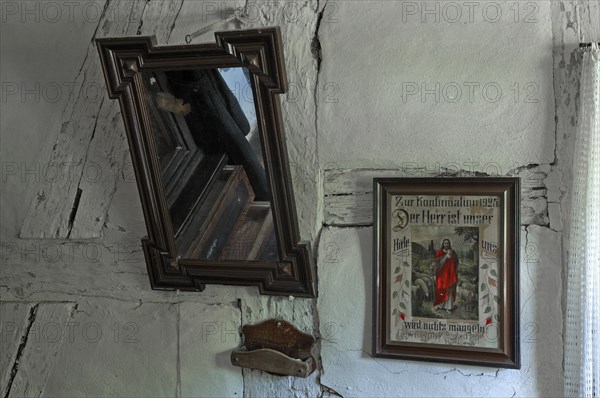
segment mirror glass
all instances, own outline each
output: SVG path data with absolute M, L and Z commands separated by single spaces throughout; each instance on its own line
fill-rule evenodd
M 173 237 L 177 255 L 182 258 L 212 260 L 275 261 L 279 258 L 273 222 L 270 190 L 266 174 L 250 76 L 246 68 L 229 68 L 161 71 L 143 70 L 144 97 L 160 166 L 164 193 L 170 212 L 173 229 Z

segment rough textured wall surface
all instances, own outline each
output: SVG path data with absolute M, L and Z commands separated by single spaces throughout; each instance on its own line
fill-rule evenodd
M 1 23 L 2 137 L 2 264 L 0 270 L 1 361 L 0 388 L 1 396 L 309 396 L 561 396 L 562 392 L 563 246 L 578 96 L 579 57 L 573 51 L 579 41 L 600 40 L 600 7 L 593 1 L 475 2 L 455 2 L 451 9 L 444 2 L 354 1 L 219 2 L 178 0 L 160 2 L 101 0 L 94 2 L 3 2 Z M 150 291 L 139 242 L 146 230 L 117 107 L 107 97 L 92 38 L 154 33 L 161 44 L 182 44 L 186 35 L 228 17 L 237 6 L 244 27 L 281 25 L 291 92 L 281 99 L 302 237 L 312 241 L 318 265 L 319 299 L 313 300 L 259 296 L 256 289 L 210 286 L 202 294 Z M 475 175 L 516 175 L 522 178 L 521 305 L 522 370 L 510 370 L 375 359 L 370 356 L 372 321 L 371 179 L 375 176 Z M 239 327 L 278 316 L 321 338 L 321 368 L 307 379 L 280 377 L 230 366 L 229 353 L 240 344 Z M 211 32 L 195 38 L 194 42 L 213 41 Z
M 354 30 L 345 25 L 333 26 L 323 47 L 324 59 L 331 53 L 348 57 L 341 67 L 350 71 L 342 74 L 337 66 L 325 63 L 322 78 L 340 81 L 340 91 L 349 86 L 353 93 L 340 97 L 345 106 L 323 105 L 320 130 L 351 131 L 343 145 L 338 145 L 339 135 L 320 135 L 319 146 L 324 166 L 324 224 L 329 226 L 321 235 L 319 260 L 319 314 L 322 334 L 323 384 L 344 396 L 443 396 L 524 396 L 562 396 L 563 283 L 563 244 L 570 184 L 573 134 L 576 124 L 580 54 L 574 52 L 579 42 L 599 39 L 600 14 L 597 2 L 537 2 L 526 19 L 517 19 L 510 7 L 518 3 L 487 3 L 504 6 L 504 18 L 491 24 L 488 15 L 474 13 L 474 23 L 454 23 L 432 2 L 410 9 L 410 14 L 396 14 L 396 24 L 358 3 L 340 7 L 341 15 L 359 13 L 373 32 L 379 32 L 378 50 L 370 57 L 356 57 L 338 49 L 360 40 Z M 375 359 L 370 356 L 372 340 L 372 177 L 467 176 L 471 175 L 508 175 L 521 177 L 521 335 L 522 367 L 520 371 Z M 512 86 L 498 101 L 476 88 Z M 516 87 L 529 87 L 530 93 L 518 97 Z M 348 111 L 348 103 L 360 103 L 364 106 Z M 382 31 L 399 31 L 397 36 L 383 36 Z M 378 153 L 375 161 L 361 154 Z M 389 61 L 396 55 L 407 63 Z M 371 79 L 373 72 L 388 79 Z M 389 15 L 399 11 L 389 4 Z M 370 76 L 362 80 L 352 80 L 353 76 Z M 533 3 L 521 3 L 524 10 Z M 375 95 L 369 89 L 378 86 Z

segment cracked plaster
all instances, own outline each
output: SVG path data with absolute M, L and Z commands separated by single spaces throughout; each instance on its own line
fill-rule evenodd
M 14 239 L 26 212 L 22 196 L 31 197 L 38 187 L 25 175 L 4 182 L 2 218 L 3 244 L 18 244 L 21 253 L 3 252 L 0 293 L 2 308 L 22 302 L 24 314 L 35 312 L 26 329 L 45 316 L 92 320 L 108 329 L 114 320 L 138 322 L 145 332 L 143 346 L 106 348 L 80 341 L 58 347 L 56 365 L 36 369 L 33 365 L 34 346 L 24 333 L 25 344 L 18 344 L 13 378 L 29 373 L 45 395 L 64 393 L 63 374 L 80 374 L 76 387 L 81 394 L 114 392 L 144 395 L 134 367 L 125 367 L 129 355 L 140 356 L 158 347 L 165 360 L 165 396 L 200 392 L 201 384 L 221 378 L 212 393 L 227 391 L 230 396 L 286 395 L 305 396 L 392 396 L 401 391 L 404 396 L 469 395 L 527 396 L 560 394 L 559 377 L 562 356 L 561 301 L 561 234 L 568 189 L 570 130 L 574 122 L 565 108 L 576 106 L 577 92 L 561 85 L 578 74 L 576 62 L 564 45 L 582 37 L 582 22 L 570 10 L 575 2 L 539 3 L 542 9 L 540 22 L 510 33 L 516 56 L 511 60 L 494 59 L 507 68 L 495 75 L 490 70 L 476 77 L 484 81 L 500 76 L 502 83 L 523 78 L 539 82 L 541 105 L 525 105 L 515 114 L 504 101 L 496 111 L 477 103 L 474 112 L 485 118 L 486 133 L 497 137 L 489 143 L 479 141 L 481 125 L 464 118 L 446 126 L 455 111 L 450 104 L 413 103 L 388 110 L 390 104 L 402 105 L 402 95 L 392 83 L 406 76 L 418 81 L 418 70 L 439 80 L 466 77 L 474 71 L 455 55 L 455 45 L 424 47 L 418 33 L 479 45 L 479 40 L 501 53 L 507 49 L 505 40 L 491 46 L 493 31 L 505 36 L 514 26 L 477 23 L 468 27 L 400 23 L 393 9 L 381 13 L 372 1 L 345 5 L 314 1 L 299 2 L 302 17 L 294 21 L 286 20 L 280 8 L 265 8 L 266 1 L 246 1 L 245 12 L 258 9 L 264 13 L 245 20 L 246 27 L 282 24 L 289 75 L 309 93 L 300 103 L 283 100 L 291 161 L 301 165 L 301 176 L 294 181 L 302 234 L 311 237 L 318 255 L 320 297 L 316 304 L 309 300 L 259 297 L 253 289 L 210 286 L 201 294 L 150 291 L 138 249 L 115 250 L 114 243 L 138 244 L 145 231 L 135 184 L 119 179 L 100 241 L 64 241 L 58 244 L 100 248 L 104 258 L 94 263 L 82 250 L 57 262 L 46 261 L 38 248 L 38 259 L 22 253 L 33 242 Z M 322 212 L 322 169 L 339 170 L 358 167 L 368 169 L 398 167 L 397 146 L 419 162 L 427 161 L 426 170 L 468 158 L 483 167 L 491 160 L 459 149 L 474 145 L 508 173 L 532 172 L 545 191 L 530 201 L 538 218 L 523 227 L 523 326 L 538 328 L 536 337 L 526 328 L 522 371 L 486 369 L 370 358 L 370 227 L 318 228 Z M 229 328 L 275 316 L 294 321 L 305 330 L 322 336 L 322 370 L 305 381 L 274 377 L 253 371 L 231 369 L 224 357 L 235 346 Z M 30 162 L 48 153 L 61 127 L 55 116 L 69 110 L 63 101 L 58 104 L 5 104 L 9 117 L 1 123 L 29 133 L 30 149 L 11 153 L 8 161 Z M 199 2 L 180 2 L 164 42 L 181 42 L 198 10 Z M 43 75 L 36 63 L 27 63 L 30 76 L 66 80 L 78 72 L 49 61 Z M 82 58 L 88 44 L 84 34 L 70 38 L 70 59 Z M 225 322 L 225 335 L 206 346 L 197 330 L 212 333 L 211 325 Z M 57 24 L 53 27 L 54 52 L 64 48 L 69 26 Z M 335 262 L 326 261 L 328 241 L 348 245 L 344 255 Z M 555 43 L 555 71 L 548 75 L 549 53 L 539 44 L 551 41 L 550 10 Z M 94 365 L 79 367 L 71 359 L 85 356 L 103 358 Z M 403 41 L 387 40 L 377 29 L 393 29 Z M 133 35 L 151 26 L 142 19 L 127 31 Z M 110 24 L 84 25 L 89 37 L 93 29 L 109 32 Z M 193 339 L 194 349 L 181 356 L 182 340 Z M 355 55 L 365 34 L 370 38 L 360 59 Z M 119 368 L 129 383 L 116 380 L 109 370 Z M 337 102 L 331 102 L 326 83 L 337 89 Z M 17 40 L 12 48 L 3 41 L 3 53 L 25 45 Z M 185 376 L 193 369 L 202 369 L 199 379 Z M 506 135 L 493 133 L 496 124 L 506 127 Z M 540 36 L 534 46 L 524 38 L 531 34 Z M 35 118 L 24 117 L 23 107 L 39 115 Z M 452 143 L 436 152 L 435 141 Z M 424 61 L 433 59 L 447 60 L 437 66 Z M 113 261 L 115 252 L 132 258 Z M 599 9 L 591 7 L 586 11 L 592 18 Z M 25 386 L 13 383 L 13 394 Z M 134 11 L 143 15 L 148 3 Z M 38 139 L 43 126 L 48 138 Z M 16 37 L 27 38 L 27 32 L 20 30 Z M 549 79 L 553 77 L 556 104 Z M 152 373 L 164 365 L 152 364 Z M 395 126 L 400 114 L 404 125 Z M 406 135 L 400 143 L 394 138 Z M 365 127 L 364 120 L 375 121 Z M 45 33 L 47 27 L 35 26 Z M 468 145 L 460 144 L 468 136 Z

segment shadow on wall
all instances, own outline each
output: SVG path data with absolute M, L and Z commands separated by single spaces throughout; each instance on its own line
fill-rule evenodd
M 372 349 L 373 329 L 374 325 L 373 320 L 373 299 L 374 291 L 373 280 L 375 267 L 373 257 L 372 227 L 368 229 L 372 232 L 367 236 L 367 240 L 361 236 L 360 243 L 361 262 L 364 275 L 363 279 L 365 283 L 364 290 L 366 292 L 364 325 L 363 342 L 363 356 L 367 357 L 365 353 L 369 353 L 369 358 L 372 358 Z

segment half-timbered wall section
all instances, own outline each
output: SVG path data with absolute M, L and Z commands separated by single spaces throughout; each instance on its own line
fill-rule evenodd
M 579 98 L 580 53 L 574 51 L 580 42 L 600 41 L 600 6 L 598 1 L 377 1 L 289 0 L 283 1 L 97 0 L 93 1 L 2 1 L 0 13 L 2 204 L 0 290 L 0 396 L 292 396 L 301 397 L 370 396 L 562 396 L 565 245 L 573 146 Z M 318 299 L 260 296 L 256 288 L 209 286 L 203 293 L 151 291 L 139 241 L 146 232 L 118 103 L 108 99 L 94 38 L 156 34 L 158 45 L 183 44 L 187 35 L 229 18 L 236 8 L 241 28 L 280 25 L 290 89 L 281 101 L 302 239 L 310 240 L 317 265 Z M 465 176 L 505 175 L 521 177 L 521 370 L 512 370 L 372 358 L 372 177 Z M 308 379 L 275 376 L 230 365 L 229 354 L 240 345 L 240 325 L 281 317 L 319 338 L 320 366 Z M 233 29 L 236 24 L 227 21 L 192 41 L 213 41 L 213 30 Z

